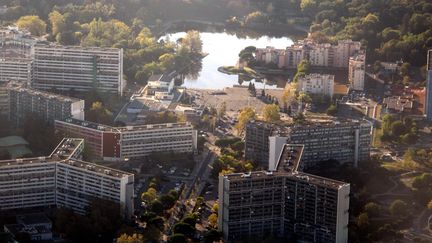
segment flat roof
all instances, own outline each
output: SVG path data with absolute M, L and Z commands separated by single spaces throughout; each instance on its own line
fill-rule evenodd
M 191 126 L 191 123 L 187 122 L 177 123 L 169 123 L 155 124 L 139 125 L 135 126 L 113 127 L 101 124 L 91 122 L 87 121 L 84 121 L 72 118 L 68 118 L 63 121 L 57 120 L 55 121 L 57 122 L 61 122 L 75 125 L 101 131 L 105 131 L 118 132 L 127 131 L 148 130 L 164 128 L 181 127 Z
M 60 163 L 75 167 L 80 168 L 102 174 L 109 175 L 113 177 L 121 178 L 127 176 L 134 175 L 127 172 L 96 164 L 79 160 L 73 158 L 73 156 L 78 150 L 80 146 L 84 143 L 84 139 L 70 138 L 64 138 L 54 150 L 50 156 L 44 157 L 31 158 L 8 160 L 4 160 L 0 161 L 0 167 L 5 166 L 24 164 L 43 163 Z
M 79 99 L 62 95 L 57 94 L 45 91 L 38 90 L 31 88 L 25 86 L 25 84 L 13 82 L 11 82 L 6 85 L 6 89 L 8 90 L 12 90 L 18 92 L 25 92 L 31 95 L 36 96 L 41 96 L 48 99 L 56 99 L 65 102 L 70 102 L 75 103 L 83 100 Z
M 22 223 L 26 225 L 41 224 L 47 224 L 52 223 L 50 219 L 43 213 L 33 213 L 29 214 L 21 214 L 16 216 L 17 220 L 20 223 Z
M 28 158 L 16 159 L 4 160 L 0 160 L 0 167 L 5 166 L 10 166 L 22 164 L 34 164 L 41 163 L 58 162 L 62 160 L 70 158 L 74 154 L 75 154 L 78 148 L 84 141 L 83 139 L 71 138 L 64 138 L 49 156 L 44 156 Z
M 120 48 L 116 48 L 100 47 L 89 47 L 77 46 L 65 45 L 61 45 L 51 42 L 43 42 L 45 43 L 40 42 L 36 44 L 35 43 L 35 47 L 47 48 L 49 49 L 54 48 L 68 50 L 72 50 L 91 51 L 117 51 L 117 52 L 121 50 Z
M 302 156 L 304 148 L 304 145 L 290 144 L 285 144 L 283 148 L 276 166 L 276 168 L 271 168 L 267 171 L 258 171 L 246 173 L 237 173 L 225 175 L 225 178 L 232 180 L 242 180 L 245 178 L 260 178 L 274 176 L 283 176 L 293 178 L 300 181 L 305 181 L 312 184 L 326 187 L 336 189 L 340 188 L 342 186 L 350 184 L 345 182 L 344 182 L 322 177 L 302 172 L 301 163 Z
M 127 176 L 134 175 L 131 173 L 119 170 L 104 166 L 92 163 L 79 160 L 71 159 L 67 159 L 69 160 L 65 160 L 59 161 L 59 163 L 64 164 L 78 168 L 83 169 L 90 171 L 94 171 L 94 172 L 107 175 L 118 178 L 122 178 Z

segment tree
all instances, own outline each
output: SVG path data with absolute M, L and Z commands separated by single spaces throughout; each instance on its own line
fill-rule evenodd
M 362 213 L 358 216 L 357 221 L 357 226 L 362 229 L 364 229 L 368 227 L 369 225 L 369 217 L 367 213 Z
M 178 222 L 180 223 L 176 223 L 173 228 L 173 233 L 176 234 L 180 234 L 188 236 L 192 236 L 194 234 L 195 230 L 196 229 L 189 224 L 182 222 Z
M 306 119 L 303 113 L 298 113 L 294 118 L 293 116 L 293 120 L 295 124 L 303 124 L 306 120 Z
M 408 213 L 408 205 L 403 201 L 398 199 L 394 201 L 393 201 L 390 206 L 389 209 L 390 213 L 394 216 L 403 217 L 407 215 Z
M 16 23 L 19 28 L 28 30 L 32 35 L 41 36 L 45 34 L 46 32 L 46 23 L 37 16 L 35 15 L 31 15 L 29 16 L 24 16 L 18 19 Z
M 398 137 L 405 133 L 405 128 L 404 124 L 400 121 L 396 121 L 391 124 L 391 132 L 393 136 Z
M 219 242 L 221 238 L 221 233 L 214 229 L 212 229 L 210 230 L 204 234 L 204 243 L 208 243 Z
M 90 109 L 86 114 L 86 118 L 90 121 L 103 124 L 111 124 L 112 122 L 112 114 L 108 109 L 104 107 L 103 103 L 99 101 L 95 101 L 97 102 L 93 102 L 90 108 Z
M 265 105 L 263 109 L 263 116 L 266 121 L 271 122 L 275 122 L 280 120 L 279 107 L 278 105 L 272 104 L 268 104 L 270 105 Z
M 164 205 L 160 202 L 162 201 L 155 199 L 157 200 L 152 201 L 151 203 L 150 210 L 157 214 L 157 215 L 161 215 L 162 214 L 164 209 Z
M 58 35 L 58 34 L 63 32 L 65 29 L 66 25 L 64 16 L 59 12 L 56 9 L 49 14 L 49 20 L 51 24 L 52 34 L 54 36 Z
M 431 210 L 432 210 L 432 199 L 431 201 L 429 201 L 428 205 L 427 203 L 427 208 Z
M 141 198 L 142 201 L 149 203 L 156 199 L 157 193 L 155 189 L 153 188 L 149 188 L 147 191 L 142 193 Z
M 170 243 L 186 243 L 188 242 L 187 239 L 184 234 L 176 233 L 178 234 L 172 234 L 174 235 L 170 236 L 167 242 Z
M 330 107 L 326 110 L 326 114 L 332 116 L 336 115 L 338 111 L 336 106 L 334 105 L 330 105 Z
M 140 234 L 127 235 L 129 234 L 123 234 L 119 237 L 118 237 L 116 242 L 119 243 L 142 243 L 143 241 L 143 236 Z
M 256 11 L 249 14 L 245 17 L 245 22 L 244 20 L 245 25 L 262 24 L 266 24 L 268 23 L 268 19 L 266 15 L 259 11 Z
M 380 212 L 380 206 L 377 204 L 373 202 L 368 202 L 370 203 L 367 203 L 364 207 L 365 212 L 369 215 L 372 216 L 378 216 Z
M 159 198 L 160 202 L 164 205 L 164 209 L 166 210 L 171 208 L 175 205 L 176 201 L 176 197 L 175 199 L 172 195 L 168 194 L 164 194 L 166 195 L 163 195 Z
M 161 231 L 164 229 L 164 219 L 162 217 L 158 216 L 154 217 L 148 220 L 148 225 L 151 226 L 155 227 L 156 228 Z
M 215 213 L 211 213 L 213 214 L 210 214 L 208 218 L 208 222 L 211 227 L 216 228 L 218 223 L 218 215 Z
M 238 122 L 235 127 L 237 131 L 237 133 L 242 134 L 247 123 L 252 120 L 255 119 L 256 115 L 255 110 L 251 107 L 244 107 L 240 112 L 238 118 Z
M 222 102 L 218 110 L 218 117 L 223 117 L 226 113 L 226 102 Z
M 188 215 L 181 221 L 188 224 L 195 228 L 195 227 L 198 217 L 196 214 L 190 214 Z
M 181 43 L 181 47 L 184 48 L 188 49 L 190 52 L 197 53 L 201 53 L 202 51 L 202 43 L 203 45 L 199 32 L 195 30 L 192 30 L 187 32 L 185 37 L 183 38 L 182 39 Z
M 409 76 L 409 70 L 411 67 L 410 63 L 405 62 L 405 63 L 402 64 L 400 68 L 401 75 L 404 76 Z
M 306 93 L 302 91 L 303 92 L 300 92 L 297 98 L 298 101 L 304 103 L 312 103 L 312 99 L 309 94 Z

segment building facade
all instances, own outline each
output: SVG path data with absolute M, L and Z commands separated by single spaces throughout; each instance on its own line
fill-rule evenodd
M 318 74 L 314 73 L 312 74 L 308 74 L 304 76 L 299 77 L 297 90 L 305 92 L 311 94 L 327 96 L 331 98 L 333 97 L 334 91 L 334 75 L 324 74 Z
M 303 60 L 309 61 L 310 65 L 314 67 L 327 67 L 339 69 L 348 68 L 350 57 L 354 56 L 361 51 L 361 43 L 356 41 L 348 40 L 341 40 L 336 44 L 324 43 L 320 44 L 309 39 L 305 39 L 296 42 L 284 49 L 275 49 L 274 47 L 258 48 L 256 49 L 255 56 L 256 60 L 265 62 L 266 63 L 274 63 L 280 68 L 296 68 L 299 63 Z
M 426 95 L 426 105 L 425 113 L 427 120 L 432 121 L 432 50 L 430 50 L 428 51 L 427 60 L 427 76 Z
M 348 241 L 349 198 L 350 184 L 304 173 L 300 170 L 304 145 L 289 145 L 285 144 L 277 154 L 278 161 L 274 168 L 270 166 L 268 171 L 256 171 L 245 174 L 239 173 L 219 176 L 219 212 L 218 224 L 226 242 L 234 242 L 241 240 L 258 242 L 270 236 L 285 238 L 288 242 L 298 240 L 302 242 L 329 242 L 344 243 Z
M 187 153 L 196 151 L 197 145 L 197 132 L 190 123 L 173 123 L 118 127 L 112 127 L 80 120 L 72 119 L 67 119 L 63 121 L 55 120 L 55 126 L 56 130 L 64 133 L 69 136 L 84 138 L 89 147 L 95 156 L 108 160 L 121 160 L 144 157 L 154 152 L 168 152 Z
M 50 45 L 36 44 L 32 50 L 33 67 L 32 80 L 32 86 L 39 89 L 51 89 L 81 91 L 88 91 L 95 89 L 104 92 L 118 93 L 122 96 L 125 83 L 123 77 L 123 50 L 115 48 L 100 48 L 94 47 L 88 48 L 76 46 L 63 46 L 51 44 Z
M 0 59 L 0 82 L 14 81 L 29 82 L 31 79 L 32 67 L 32 63 L 31 59 Z
M 355 90 L 362 91 L 364 90 L 365 82 L 365 62 L 366 58 L 364 54 L 360 54 L 355 56 L 350 57 L 349 62 L 349 67 L 348 78 L 350 85 L 351 89 Z
M 312 166 L 321 161 L 336 160 L 340 163 L 352 163 L 356 167 L 359 162 L 369 160 L 370 156 L 370 151 L 372 124 L 367 121 L 360 121 L 349 120 L 345 121 L 330 121 L 311 124 L 285 126 L 255 121 L 250 122 L 246 127 L 245 146 L 245 157 L 262 164 L 269 162 L 274 165 L 278 158 L 271 155 L 286 143 L 295 144 L 303 144 L 305 148 L 302 165 L 308 167 Z
M 22 126 L 27 117 L 35 115 L 47 122 L 54 123 L 54 119 L 65 119 L 71 117 L 82 120 L 84 119 L 84 100 L 77 99 L 51 93 L 28 88 L 24 85 L 20 84 L 11 83 L 8 85 L 1 88 L 6 90 L 8 94 L 9 116 L 9 120 L 16 126 Z
M 38 207 L 48 207 L 53 206 L 69 208 L 80 214 L 85 214 L 87 208 L 94 198 L 99 198 L 111 201 L 119 204 L 123 215 L 127 218 L 131 217 L 133 213 L 133 191 L 134 175 L 129 173 L 109 168 L 86 162 L 80 160 L 84 145 L 84 140 L 80 139 L 68 139 L 64 138 L 51 155 L 44 157 L 9 160 L 0 161 L 0 210 L 18 209 Z

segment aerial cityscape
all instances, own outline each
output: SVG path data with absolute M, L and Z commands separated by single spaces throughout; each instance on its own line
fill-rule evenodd
M 0 0 L 0 243 L 52 242 L 169 243 L 216 242 L 239 243 L 257 242 L 330 243 L 432 243 L 432 2 L 425 0 L 81 0 Z

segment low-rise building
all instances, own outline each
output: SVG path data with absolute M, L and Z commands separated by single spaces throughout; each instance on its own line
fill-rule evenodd
M 4 225 L 4 231 L 9 233 L 15 238 L 21 234 L 28 234 L 31 240 L 36 242 L 47 241 L 51 241 L 53 237 L 52 236 L 52 223 L 50 219 L 46 215 L 42 213 L 35 213 L 29 214 L 17 215 L 16 220 L 16 224 L 12 224 Z
M 222 232 L 225 242 L 250 241 L 258 241 L 269 236 L 285 238 L 288 242 L 296 240 L 302 242 L 325 242 L 346 243 L 348 238 L 349 201 L 350 184 L 302 172 L 302 158 L 305 151 L 303 145 L 284 144 L 279 151 L 275 151 L 274 157 L 278 158 L 277 163 L 269 166 L 269 171 L 258 171 L 246 173 L 238 173 L 219 176 L 219 205 L 218 222 L 219 228 Z
M 404 113 L 409 113 L 413 111 L 414 101 L 414 96 L 415 95 L 411 94 L 410 95 L 398 96 L 393 96 L 384 98 L 383 103 L 385 110 L 386 113 L 399 113 L 397 114 Z
M 49 207 L 53 206 L 69 208 L 80 214 L 85 214 L 88 207 L 94 198 L 98 198 L 114 202 L 119 204 L 122 214 L 129 219 L 133 213 L 133 191 L 134 175 L 126 172 L 83 161 L 81 159 L 84 146 L 84 140 L 80 139 L 64 138 L 51 155 L 43 157 L 8 160 L 0 161 L 0 210 L 19 209 L 39 207 Z
M 310 94 L 327 96 L 331 98 L 333 97 L 334 91 L 334 75 L 324 74 L 319 74 L 313 73 L 315 74 L 309 74 L 299 77 L 298 82 L 297 90 L 305 92 Z
M 197 145 L 197 132 L 190 123 L 170 123 L 120 127 L 113 127 L 95 123 L 73 119 L 67 119 L 63 121 L 55 120 L 55 126 L 56 130 L 62 132 L 68 136 L 83 138 L 92 152 L 94 156 L 108 160 L 121 160 L 144 157 L 154 152 L 168 152 L 187 153 L 196 151 Z

